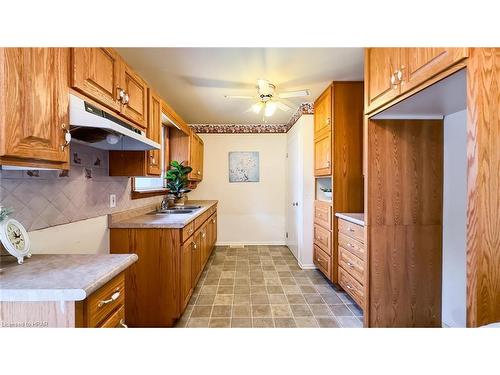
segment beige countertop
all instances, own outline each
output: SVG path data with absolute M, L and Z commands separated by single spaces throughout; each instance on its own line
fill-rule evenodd
M 336 213 L 335 215 L 338 217 L 353 223 L 356 224 L 364 226 L 364 213 Z
M 0 265 L 0 301 L 78 301 L 83 300 L 110 280 L 138 260 L 137 254 L 87 254 L 83 255 L 71 254 L 59 254 L 55 255 L 39 254 L 25 260 L 23 264 L 19 265 L 14 257 L 3 256 Z
M 209 209 L 219 201 L 216 200 L 194 200 L 185 202 L 185 205 L 194 205 L 201 206 L 201 208 L 187 214 L 154 214 L 154 210 L 131 217 L 120 220 L 114 220 L 111 218 L 109 222 L 109 228 L 170 228 L 177 229 L 182 228 Z

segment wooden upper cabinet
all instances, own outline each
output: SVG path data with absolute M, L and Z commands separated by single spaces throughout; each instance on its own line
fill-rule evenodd
M 123 62 L 121 73 L 121 88 L 125 91 L 127 98 L 123 102 L 121 111 L 123 115 L 136 123 L 146 129 L 147 123 L 148 87 L 146 82 L 127 65 Z
M 189 176 L 188 175 L 189 180 L 196 181 L 201 181 L 203 177 L 203 159 L 204 147 L 203 142 L 199 136 L 192 132 L 190 136 L 190 165 L 193 169 Z
M 419 87 L 422 89 L 435 82 L 434 78 L 468 57 L 469 48 L 366 48 L 365 53 L 365 113 L 369 113 L 393 101 L 398 96 L 402 99 L 410 94 L 417 91 Z
M 365 112 L 369 112 L 388 102 L 400 94 L 400 85 L 393 85 L 391 79 L 398 69 L 402 67 L 401 48 L 367 48 L 365 52 Z
M 320 137 L 316 137 L 314 141 L 314 176 L 328 176 L 332 174 L 332 139 L 331 132 L 325 132 Z
M 161 98 L 149 88 L 148 111 L 149 109 L 148 120 L 147 137 L 157 143 L 161 143 L 161 134 L 162 130 L 161 117 Z M 161 175 L 161 150 L 152 150 L 147 152 L 147 161 L 148 159 L 147 171 L 148 175 Z
M 68 168 L 69 152 L 65 144 L 65 131 L 68 127 L 69 48 L 0 48 L 0 164 L 38 167 L 61 168 Z
M 332 123 L 332 89 L 330 85 L 314 103 L 314 131 L 315 137 L 325 131 L 330 131 Z
M 433 76 L 442 72 L 455 63 L 467 57 L 468 57 L 468 48 L 402 48 L 403 63 L 403 80 L 401 83 L 401 91 L 405 92 L 417 86 Z
M 71 83 L 72 87 L 91 98 L 116 111 L 121 111 L 121 104 L 118 97 L 118 91 L 120 87 L 120 78 L 122 61 L 119 55 L 111 48 L 72 48 L 72 74 Z
M 126 64 L 117 52 L 110 48 L 72 48 L 72 69 L 71 86 L 83 94 L 97 101 L 127 118 L 143 128 L 147 128 L 148 94 L 148 87 L 146 82 L 132 69 Z

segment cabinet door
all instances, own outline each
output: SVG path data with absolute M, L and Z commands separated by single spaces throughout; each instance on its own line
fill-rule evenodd
M 211 241 L 211 252 L 217 241 L 217 216 L 218 215 L 214 214 L 211 220 L 212 225 L 211 230 L 212 230 Z
M 161 98 L 149 89 L 149 104 L 148 125 L 147 134 L 148 138 L 158 143 L 161 143 L 161 134 L 162 130 L 161 119 Z M 161 175 L 161 150 L 152 150 L 147 152 L 147 171 L 148 175 Z
M 201 181 L 203 176 L 203 152 L 204 152 L 202 139 L 194 133 L 191 133 L 190 140 L 190 165 L 193 169 L 189 176 L 189 179 L 195 181 Z
M 192 262 L 192 249 L 194 242 L 189 240 L 182 246 L 181 255 L 181 307 L 180 311 L 183 311 L 187 305 L 193 288 L 191 276 Z
M 400 85 L 392 85 L 391 78 L 396 71 L 402 67 L 401 58 L 401 48 L 367 48 L 365 51 L 365 112 L 367 113 L 385 104 L 400 94 Z
M 72 72 L 71 83 L 72 87 L 91 98 L 116 111 L 120 111 L 121 104 L 118 100 L 118 93 L 119 87 L 121 59 L 117 53 L 111 48 L 72 48 Z
M 331 130 L 332 116 L 332 89 L 330 85 L 316 101 L 314 105 L 314 131 L 315 137 L 327 131 L 330 132 Z
M 202 257 L 201 262 L 202 266 L 204 264 L 208 258 L 210 249 L 209 238 L 210 234 L 209 233 L 209 222 L 207 221 L 203 226 L 201 230 L 201 241 L 200 239 L 201 245 L 201 251 Z
M 123 62 L 121 72 L 121 84 L 123 88 L 128 96 L 128 100 L 122 105 L 121 110 L 123 115 L 143 128 L 147 128 L 147 114 L 148 92 L 148 88 L 146 83 L 139 75 Z
M 191 279 L 192 287 L 194 288 L 198 282 L 199 276 L 201 272 L 201 266 L 202 262 L 201 257 L 201 234 L 199 230 L 193 237 L 191 248 L 192 251 L 191 256 Z
M 69 68 L 69 48 L 2 48 L 0 52 L 0 125 L 0 155 L 3 165 L 8 158 L 35 159 L 29 162 L 25 160 L 21 162 L 26 166 L 46 166 L 56 163 L 55 168 L 69 161 L 69 154 L 68 147 L 62 147 L 65 142 L 65 133 L 63 126 L 68 128 L 68 96 Z
M 314 176 L 324 176 L 331 175 L 332 170 L 331 165 L 331 154 L 332 156 L 331 147 L 331 132 L 325 132 L 321 137 L 315 138 L 314 143 Z
M 402 93 L 408 91 L 443 71 L 468 56 L 468 48 L 403 48 L 403 81 L 401 84 Z

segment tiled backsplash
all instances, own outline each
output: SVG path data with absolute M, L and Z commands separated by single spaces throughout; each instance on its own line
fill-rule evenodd
M 131 200 L 131 178 L 123 177 L 108 177 L 108 152 L 79 144 L 71 143 L 71 166 L 69 172 L 40 170 L 26 171 L 0 170 L 0 205 L 14 209 L 12 217 L 18 220 L 30 231 L 104 215 L 109 213 L 121 211 L 161 201 L 162 197 L 155 197 L 135 200 Z M 116 208 L 109 208 L 110 194 L 116 194 Z

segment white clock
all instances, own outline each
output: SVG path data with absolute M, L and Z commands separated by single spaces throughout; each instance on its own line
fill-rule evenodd
M 30 241 L 27 233 L 24 227 L 16 219 L 6 218 L 0 224 L 0 239 L 5 249 L 13 256 L 17 258 L 19 264 L 23 263 L 24 257 L 31 258 L 30 247 Z

